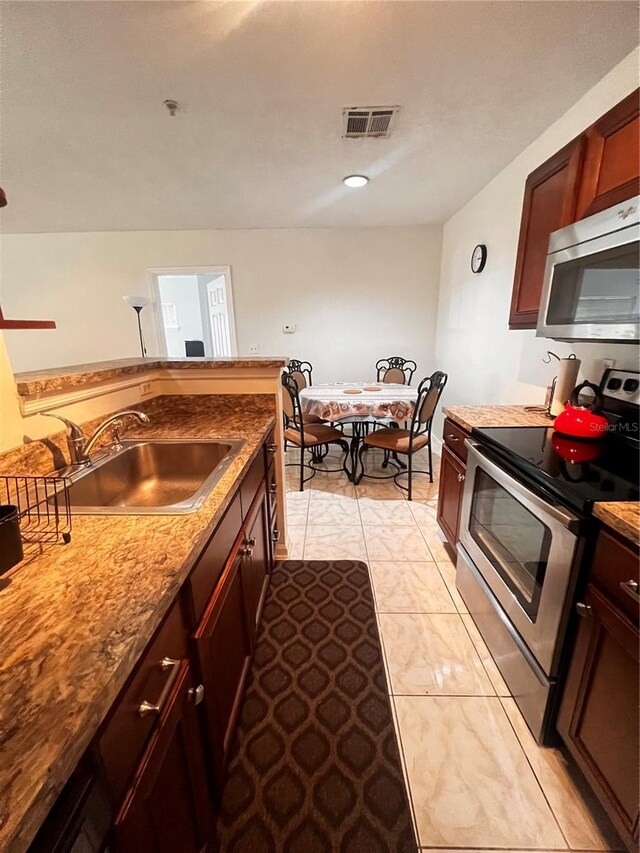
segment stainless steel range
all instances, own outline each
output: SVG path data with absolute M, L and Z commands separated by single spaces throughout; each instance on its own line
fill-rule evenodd
M 456 581 L 462 596 L 533 733 L 541 744 L 548 740 L 553 722 L 554 699 L 561 677 L 564 660 L 564 641 L 575 589 L 593 525 L 590 517 L 594 501 L 638 500 L 638 405 L 640 398 L 638 373 L 610 370 L 605 373 L 601 387 L 605 396 L 605 410 L 612 429 L 600 443 L 562 438 L 550 428 L 531 427 L 475 429 L 468 444 L 468 460 L 461 514 Z

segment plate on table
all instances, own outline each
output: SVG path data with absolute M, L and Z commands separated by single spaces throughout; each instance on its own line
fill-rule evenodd
M 365 386 L 364 385 L 363 390 L 367 392 L 378 392 L 382 390 L 381 386 Z
M 345 394 L 351 394 L 353 395 L 362 393 L 362 389 L 344 389 L 343 392 Z

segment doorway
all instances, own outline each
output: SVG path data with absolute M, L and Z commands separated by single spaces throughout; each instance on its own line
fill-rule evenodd
M 210 267 L 150 271 L 153 281 L 156 315 L 160 344 L 163 354 L 171 358 L 194 357 L 223 358 L 237 355 L 236 337 L 230 267 Z

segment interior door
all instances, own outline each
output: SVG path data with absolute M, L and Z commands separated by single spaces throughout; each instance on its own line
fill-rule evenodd
M 209 320 L 211 330 L 213 357 L 228 357 L 232 355 L 227 301 L 226 282 L 225 276 L 222 275 L 207 283 L 207 293 Z

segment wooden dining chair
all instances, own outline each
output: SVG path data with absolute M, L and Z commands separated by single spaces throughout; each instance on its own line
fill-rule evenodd
M 314 476 L 317 470 L 310 464 L 305 465 L 304 458 L 304 450 L 310 450 L 312 454 L 312 461 L 319 461 L 323 456 L 318 452 L 334 443 L 340 445 L 345 454 L 341 468 L 335 469 L 321 469 L 329 473 L 343 471 L 348 474 L 346 462 L 349 451 L 349 446 L 343 434 L 338 430 L 325 423 L 310 423 L 306 421 L 302 413 L 298 387 L 293 377 L 289 373 L 284 372 L 281 379 L 283 388 L 283 403 L 284 413 L 288 420 L 288 426 L 284 432 L 284 441 L 300 448 L 300 461 L 295 463 L 287 463 L 288 466 L 299 465 L 300 471 L 299 491 L 304 491 L 304 484 Z M 305 478 L 304 473 L 305 466 L 312 471 L 311 475 Z
M 394 479 L 397 485 L 408 493 L 408 499 L 412 500 L 412 479 L 414 473 L 428 473 L 430 482 L 433 482 L 431 435 L 433 416 L 447 381 L 447 374 L 437 371 L 422 380 L 418 388 L 418 393 L 410 428 L 404 429 L 389 427 L 380 429 L 364 437 L 359 453 L 360 474 L 354 481 L 358 482 L 365 476 L 375 479 Z M 368 448 L 378 448 L 385 451 L 383 466 L 392 465 L 398 469 L 395 474 L 388 476 L 365 475 L 363 455 Z M 413 470 L 413 454 L 426 447 L 428 451 L 429 471 Z M 407 455 L 407 465 L 408 483 L 407 487 L 398 482 L 398 477 L 405 473 L 391 456 L 396 454 Z
M 410 385 L 414 373 L 417 368 L 417 364 L 413 360 L 408 360 L 398 356 L 394 356 L 388 358 L 379 360 L 376 364 L 377 380 L 386 383 L 404 384 Z

